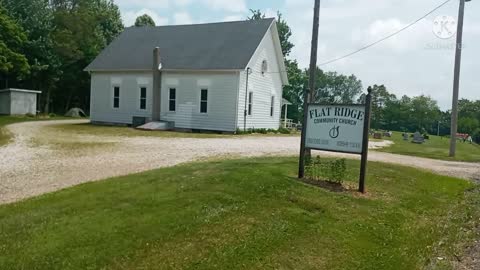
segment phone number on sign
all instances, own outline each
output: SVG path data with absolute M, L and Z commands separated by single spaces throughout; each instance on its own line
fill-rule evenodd
M 349 148 L 353 148 L 357 149 L 361 148 L 361 144 L 359 143 L 354 142 L 338 141 L 337 144 L 337 146 L 342 147 Z

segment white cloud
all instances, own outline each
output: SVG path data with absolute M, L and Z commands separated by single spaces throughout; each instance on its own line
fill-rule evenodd
M 164 9 L 169 7 L 170 5 L 170 1 L 168 0 L 144 0 L 140 1 L 136 0 L 115 0 L 115 3 L 121 7 L 132 9 L 133 8 L 147 8 Z
M 411 28 L 388 40 L 348 58 L 322 67 L 322 69 L 357 75 L 364 82 L 364 86 L 375 84 L 386 84 L 389 89 L 399 96 L 404 94 L 413 95 L 426 94 L 438 99 L 442 108 L 449 108 L 451 101 L 451 92 L 453 76 L 454 44 L 454 40 L 440 40 L 432 34 L 432 20 L 439 15 L 457 16 L 458 8 L 458 1 L 452 1 Z M 330 0 L 321 2 L 318 63 L 324 62 L 351 52 L 379 39 L 414 21 L 440 4 L 442 0 L 391 0 L 387 1 L 373 0 Z M 221 20 L 228 21 L 245 19 L 248 14 L 248 8 L 258 8 L 258 2 L 242 0 L 115 0 L 120 6 L 125 24 L 131 25 L 137 16 L 144 13 L 137 10 L 147 9 L 153 12 L 148 14 L 159 24 L 174 23 L 178 24 L 208 22 Z M 308 67 L 310 54 L 313 8 L 314 1 L 310 0 L 269 1 L 269 8 L 262 8 L 268 17 L 274 17 L 278 9 L 292 28 L 291 40 L 295 45 L 289 58 L 297 59 L 301 67 Z M 461 87 L 461 96 L 480 99 L 479 92 L 480 86 L 476 79 L 480 64 L 479 60 L 480 54 L 475 45 L 480 43 L 480 18 L 475 15 L 480 13 L 480 6 L 473 1 L 466 7 L 464 42 L 466 47 L 463 52 Z M 168 16 L 170 21 L 160 16 Z M 267 2 L 261 1 L 263 7 Z
M 223 21 L 227 21 L 225 22 L 232 21 L 239 21 L 247 19 L 245 15 L 241 15 L 237 14 L 238 15 L 230 15 L 223 18 Z
M 194 0 L 176 0 L 174 1 L 175 5 L 176 5 L 180 7 L 185 7 L 190 5 Z
M 203 3 L 208 7 L 214 10 L 223 10 L 233 12 L 244 12 L 247 10 L 247 6 L 245 0 L 202 0 Z
M 366 86 L 373 84 L 386 84 L 389 89 L 400 97 L 404 94 L 413 95 L 427 94 L 437 99 L 444 110 L 451 106 L 451 92 L 453 76 L 454 40 L 441 40 L 435 37 L 432 31 L 432 20 L 439 15 L 450 15 L 456 17 L 458 10 L 458 1 L 453 1 L 411 28 L 392 38 L 366 50 L 342 60 L 322 67 L 323 69 L 358 75 Z M 437 0 L 398 0 L 384 1 L 362 0 L 329 0 L 321 3 L 318 63 L 342 56 L 390 34 L 420 17 L 441 3 Z M 301 66 L 306 68 L 309 62 L 313 9 L 313 0 L 286 0 L 284 7 L 280 9 L 293 31 L 292 41 L 295 45 L 290 57 L 298 60 Z M 469 9 L 466 13 L 464 42 L 466 47 L 463 51 L 461 96 L 479 99 L 479 85 L 476 81 L 475 70 L 480 69 L 480 63 L 476 61 L 480 56 L 474 45 L 480 42 L 478 33 L 480 20 L 473 15 L 480 12 L 480 5 L 469 5 Z
M 168 24 L 168 18 L 165 18 L 160 16 L 154 11 L 150 9 L 142 9 L 138 11 L 130 11 L 122 12 L 122 19 L 125 26 L 133 26 L 137 17 L 145 14 L 149 15 L 154 21 L 157 26 L 161 25 L 165 25 Z
M 178 25 L 183 24 L 192 24 L 193 22 L 193 20 L 188 12 L 178 12 L 174 14 L 174 23 Z

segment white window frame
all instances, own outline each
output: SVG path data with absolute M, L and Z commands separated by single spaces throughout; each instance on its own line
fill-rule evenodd
M 148 91 L 148 87 L 145 85 L 139 85 L 139 109 L 143 111 L 147 110 Z M 142 91 L 143 87 L 145 90 L 145 96 L 146 97 L 142 98 Z M 143 98 L 145 101 L 145 108 L 142 108 L 142 102 Z
M 208 114 L 209 110 L 209 89 L 207 87 L 203 87 L 200 89 L 199 104 L 199 112 L 202 114 Z M 207 98 L 206 100 L 202 100 L 202 92 L 205 91 L 207 92 Z M 206 103 L 206 112 L 202 112 L 202 103 Z
M 177 108 L 177 96 L 178 92 L 176 87 L 169 87 L 168 94 L 168 111 L 171 112 L 176 112 Z M 175 97 L 173 100 L 171 97 L 171 91 L 174 90 L 175 92 Z M 174 100 L 174 110 L 171 110 L 170 104 L 172 100 L 173 102 Z
M 248 95 L 247 115 L 250 116 L 254 115 L 253 114 L 253 91 L 250 91 Z
M 121 86 L 119 85 L 112 85 L 112 108 L 118 110 L 116 109 L 120 109 L 121 105 Z M 118 97 L 115 96 L 115 88 L 118 88 Z M 118 99 L 118 107 L 115 107 L 115 99 Z

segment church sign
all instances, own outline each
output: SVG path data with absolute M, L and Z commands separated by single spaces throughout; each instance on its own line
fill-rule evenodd
M 320 105 L 312 104 L 308 106 L 308 117 L 306 129 L 306 147 L 312 149 L 340 152 L 361 154 L 362 152 L 364 124 L 365 120 L 365 105 Z
M 336 152 L 357 154 L 361 155 L 361 159 L 359 179 L 359 191 L 365 193 L 365 182 L 368 152 L 368 145 L 370 122 L 371 98 L 371 88 L 369 88 L 365 100 L 365 104 L 304 104 L 304 124 L 302 127 L 302 131 L 299 166 L 299 178 L 305 177 L 305 162 L 307 158 L 307 154 L 306 150 L 319 150 Z

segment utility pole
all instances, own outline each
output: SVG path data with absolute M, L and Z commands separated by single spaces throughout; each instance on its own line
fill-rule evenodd
M 304 176 L 305 160 L 306 156 L 311 157 L 311 151 L 305 147 L 306 143 L 306 126 L 308 111 L 308 103 L 313 101 L 313 99 L 315 88 L 315 74 L 317 62 L 318 38 L 319 24 L 320 0 L 315 0 L 314 11 L 313 26 L 311 48 L 310 68 L 309 81 L 309 89 L 304 89 L 303 119 L 301 141 L 299 167 L 299 178 L 303 178 Z M 310 92 L 310 97 L 309 94 L 309 90 Z
M 453 96 L 452 102 L 451 125 L 450 152 L 449 155 L 451 157 L 455 157 L 456 153 L 456 138 L 458 126 L 458 106 L 459 92 L 460 78 L 461 60 L 463 45 L 462 39 L 463 37 L 464 11 L 465 7 L 465 2 L 468 2 L 472 0 L 460 0 L 459 12 L 458 16 L 457 35 L 456 45 L 455 64 L 454 73 Z

